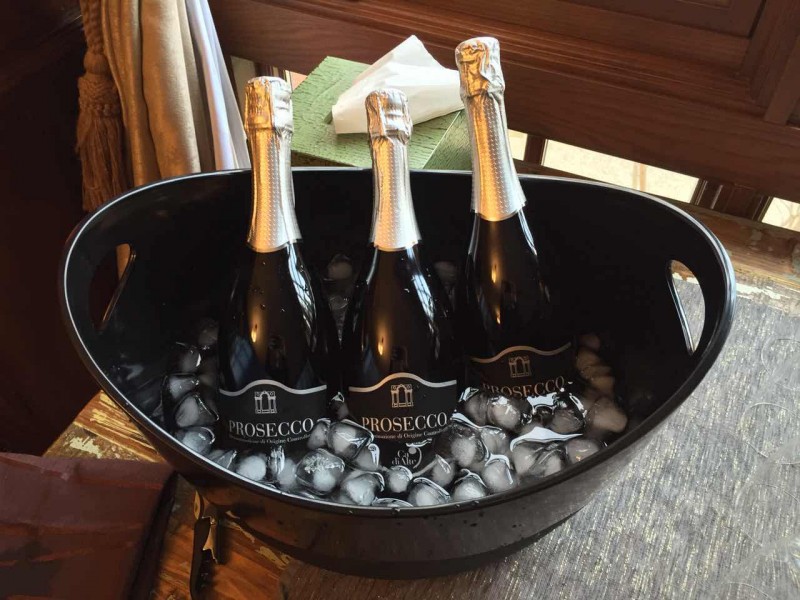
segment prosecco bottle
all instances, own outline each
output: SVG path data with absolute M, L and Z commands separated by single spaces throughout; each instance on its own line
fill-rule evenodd
M 457 306 L 460 328 L 463 332 L 469 384 L 492 393 L 512 397 L 538 396 L 557 391 L 564 387 L 572 372 L 574 360 L 570 336 L 566 333 L 553 302 L 536 244 L 523 211 L 526 201 L 514 165 L 509 142 L 503 96 L 505 85 L 501 69 L 498 42 L 495 38 L 483 37 L 467 40 L 458 46 L 455 53 L 461 81 L 461 95 L 465 106 L 472 147 L 473 179 L 472 197 L 473 222 L 468 252 L 457 292 Z
M 403 465 L 415 470 L 430 454 L 431 442 L 447 425 L 456 405 L 461 354 L 455 338 L 452 310 L 446 292 L 425 256 L 414 212 L 409 179 L 407 148 L 412 128 L 405 95 L 398 90 L 386 89 L 371 93 L 366 100 L 374 182 L 374 208 L 370 242 L 346 320 L 342 346 L 343 376 L 349 410 L 357 422 L 373 432 L 385 466 Z
M 224 317 L 220 324 L 220 384 L 219 407 L 222 439 L 227 446 L 247 450 L 267 450 L 276 445 L 298 443 L 307 438 L 316 420 L 326 415 L 329 393 L 334 392 L 331 375 L 336 363 L 337 341 L 331 318 L 317 282 L 304 263 L 299 242 L 301 238 L 295 214 L 289 149 L 293 130 L 290 86 L 280 78 L 260 77 L 248 81 L 245 93 L 245 123 L 252 159 L 252 210 L 249 228 Z

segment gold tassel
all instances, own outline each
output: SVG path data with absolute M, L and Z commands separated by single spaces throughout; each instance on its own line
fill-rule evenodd
M 109 64 L 104 53 L 101 18 L 101 0 L 80 0 L 87 50 L 84 60 L 85 74 L 78 79 L 79 101 L 79 114 L 77 124 L 77 149 L 82 165 L 83 189 L 83 208 L 88 211 L 94 210 L 106 201 L 128 190 L 127 173 L 124 161 L 124 132 L 119 94 L 113 80 Z

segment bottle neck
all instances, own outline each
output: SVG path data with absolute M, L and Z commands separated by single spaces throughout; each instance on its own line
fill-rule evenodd
M 253 181 L 251 221 L 246 243 L 253 250 L 260 253 L 273 252 L 301 238 L 294 210 L 294 197 L 291 168 L 291 134 L 286 131 L 265 128 L 250 133 Z
M 372 137 L 370 142 L 373 162 L 374 207 L 371 236 L 371 242 L 377 249 L 385 251 L 394 251 L 412 247 L 420 241 L 420 235 L 416 221 L 411 193 L 406 142 L 399 137 L 389 135 Z
M 473 179 L 472 210 L 485 220 L 494 221 L 503 220 L 519 212 L 524 206 L 526 201 L 515 169 L 508 135 L 503 96 L 501 92 L 485 92 L 464 98 L 470 132 L 472 151 Z

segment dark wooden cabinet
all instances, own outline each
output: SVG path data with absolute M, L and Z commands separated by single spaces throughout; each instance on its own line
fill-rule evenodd
M 792 122 L 800 116 L 800 2 L 793 0 L 500 0 L 485 2 L 461 0 L 209 0 L 225 52 L 301 72 L 310 72 L 327 54 L 371 63 L 410 34 L 416 34 L 442 64 L 453 65 L 453 49 L 458 42 L 476 35 L 493 35 L 501 41 L 507 85 L 507 115 L 511 127 L 542 138 L 553 139 L 696 176 L 704 180 L 736 184 L 764 195 L 800 200 L 800 130 Z
M 78 106 L 77 77 L 81 74 L 84 46 L 77 0 L 39 0 L 35 2 L 5 3 L 0 8 L 0 188 L 4 191 L 0 205 L 0 428 L 0 448 L 22 452 L 41 453 L 61 432 L 98 389 L 69 341 L 61 318 L 57 293 L 58 268 L 64 242 L 75 224 L 82 218 L 80 165 L 75 153 L 75 126 Z
M 560 1 L 597 7 L 602 9 L 646 17 L 664 21 L 738 35 L 747 35 L 754 25 L 758 14 L 766 0 L 558 0 Z

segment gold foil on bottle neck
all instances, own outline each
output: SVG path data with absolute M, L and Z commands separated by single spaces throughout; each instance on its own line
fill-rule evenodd
M 245 111 L 244 128 L 248 132 L 266 129 L 270 129 L 293 132 L 293 118 L 291 98 L 292 92 L 291 88 L 287 82 L 281 78 L 264 76 L 251 79 L 247 82 L 245 90 Z
M 462 98 L 488 93 L 504 93 L 505 85 L 501 67 L 499 43 L 497 39 L 490 37 L 477 37 L 465 41 L 458 45 L 455 51 L 455 59 L 459 70 L 461 83 L 460 92 Z
M 412 247 L 419 242 L 420 236 L 414 212 L 410 184 L 407 149 L 412 129 L 406 96 L 403 92 L 391 88 L 371 92 L 365 100 L 373 166 L 374 206 L 371 239 L 374 246 L 383 251 L 394 251 Z

